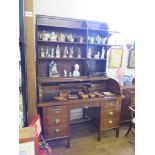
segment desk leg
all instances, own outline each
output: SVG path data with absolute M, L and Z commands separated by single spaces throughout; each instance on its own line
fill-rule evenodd
M 116 137 L 119 137 L 119 127 L 117 127 L 116 130 Z
M 70 148 L 70 137 L 68 137 L 67 140 L 67 148 Z
M 99 130 L 98 133 L 98 141 L 101 141 L 101 130 Z

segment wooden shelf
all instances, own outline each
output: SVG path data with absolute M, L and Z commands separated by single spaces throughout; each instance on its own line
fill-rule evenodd
M 93 43 L 88 43 L 88 45 L 97 46 L 107 46 L 107 44 L 103 44 Z
M 82 81 L 80 82 L 87 81 L 96 81 L 105 80 L 109 79 L 109 78 L 105 76 L 95 77 L 81 76 L 79 77 L 39 77 L 37 78 L 39 83 L 44 83 L 59 82 L 79 82 Z
M 99 58 L 100 59 L 92 58 L 88 58 L 85 60 L 90 60 L 101 61 L 105 61 L 107 59 L 103 59 Z
M 38 42 L 43 43 L 50 43 L 63 44 L 71 44 L 75 45 L 73 44 L 78 45 L 86 45 L 86 43 L 74 42 L 66 42 L 52 41 L 48 41 L 42 40 L 38 40 Z
M 81 30 L 85 30 L 86 32 L 87 28 L 76 27 L 72 27 L 62 26 L 54 25 L 42 24 L 38 24 L 38 26 L 49 27 L 57 28 L 64 29 L 70 29 Z
M 85 60 L 87 58 L 66 58 L 60 57 L 62 58 L 54 58 L 56 57 L 52 58 L 44 58 L 38 57 L 38 60 Z
M 108 32 L 108 30 L 100 29 L 88 28 L 89 31 L 97 31 L 104 32 Z

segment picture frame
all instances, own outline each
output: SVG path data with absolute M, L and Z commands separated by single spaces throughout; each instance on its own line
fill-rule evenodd
M 110 68 L 120 68 L 122 65 L 123 51 L 123 49 L 118 47 L 113 47 L 115 48 L 111 48 L 110 51 L 109 67 Z
M 128 62 L 128 66 L 126 67 L 131 68 L 135 68 L 135 49 L 130 49 L 129 51 Z

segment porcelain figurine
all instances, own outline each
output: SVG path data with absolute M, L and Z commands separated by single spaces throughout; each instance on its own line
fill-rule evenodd
M 68 49 L 65 45 L 65 48 L 63 54 L 63 58 L 67 58 L 67 56 L 69 52 L 68 53 Z
M 50 38 L 51 41 L 57 41 L 57 36 L 54 31 L 53 33 L 52 31 Z
M 61 32 L 58 36 L 58 41 L 61 42 L 65 42 L 65 35 L 62 33 Z
M 49 49 L 47 48 L 45 53 L 45 57 L 48 58 L 49 54 Z
M 49 68 L 49 76 L 52 77 L 59 77 L 59 74 L 57 70 L 57 67 L 56 62 L 55 64 L 53 60 L 51 63 L 50 61 Z
M 104 59 L 105 51 L 104 47 L 102 47 L 101 59 Z
M 52 48 L 51 51 L 51 58 L 55 57 L 54 56 L 54 48 Z
M 93 44 L 95 40 L 93 36 L 91 36 L 90 39 L 90 43 Z
M 81 50 L 78 46 L 77 57 L 77 58 L 81 58 Z
M 73 77 L 77 77 L 80 76 L 79 67 L 79 65 L 77 64 L 74 65 Z
M 56 58 L 60 58 L 60 48 L 58 44 L 56 47 Z
M 72 73 L 70 71 L 69 73 L 69 77 L 72 77 Z
M 73 58 L 74 56 L 74 52 L 73 47 L 70 47 L 69 56 L 69 58 Z
M 97 44 L 101 44 L 101 38 L 98 34 L 95 39 L 95 41 Z
M 94 56 L 95 59 L 99 59 L 100 57 L 100 52 L 98 51 Z
M 74 38 L 73 38 L 72 34 L 69 34 L 66 38 L 68 42 L 74 42 Z
M 44 58 L 45 57 L 45 53 L 43 47 L 41 47 L 41 58 Z
M 88 47 L 87 58 L 91 58 L 92 51 L 90 47 L 89 49 Z
M 67 77 L 67 70 L 64 70 L 64 77 Z
M 82 43 L 84 43 L 84 39 L 81 35 L 79 38 L 79 42 Z

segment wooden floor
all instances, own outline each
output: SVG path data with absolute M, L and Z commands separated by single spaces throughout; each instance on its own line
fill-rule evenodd
M 110 130 L 105 131 L 100 142 L 97 141 L 97 131 L 95 127 L 90 122 L 88 124 L 88 122 L 83 124 L 73 125 L 71 128 L 71 146 L 68 150 L 66 147 L 66 140 L 56 140 L 48 143 L 52 146 L 53 151 L 53 155 L 134 155 L 135 153 L 134 135 L 130 134 L 126 137 L 124 136 L 128 128 L 129 127 L 124 125 L 120 127 L 120 134 L 119 138 L 115 138 L 115 130 L 112 129 Z

